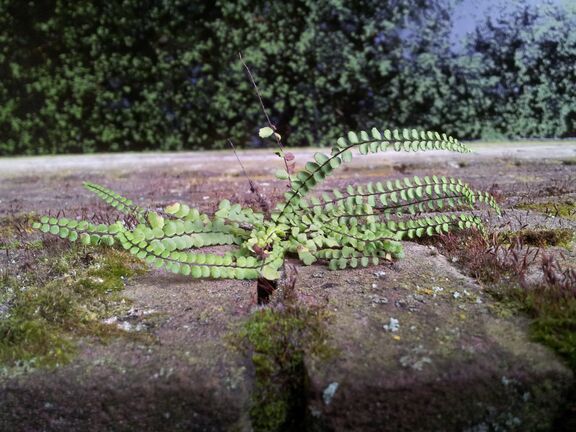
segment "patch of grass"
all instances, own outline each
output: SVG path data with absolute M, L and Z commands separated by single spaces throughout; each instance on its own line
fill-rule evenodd
M 305 353 L 324 359 L 328 358 L 334 353 L 328 345 L 324 325 L 327 314 L 319 310 L 289 306 L 281 309 L 266 308 L 256 311 L 242 327 L 235 338 L 241 349 L 250 354 L 255 372 L 255 385 L 250 412 L 253 427 L 255 431 L 290 431 L 305 427 L 309 417 L 306 406 L 307 377 L 304 365 L 304 357 Z
M 122 331 L 101 323 L 102 319 L 119 312 L 127 307 L 126 301 L 122 303 L 121 292 L 124 286 L 124 279 L 133 275 L 139 265 L 129 254 L 115 250 L 108 250 L 95 252 L 80 247 L 64 252 L 48 247 L 45 254 L 38 257 L 26 273 L 20 273 L 15 277 L 5 273 L 1 280 L 0 294 L 0 363 L 8 367 L 22 365 L 33 367 L 51 367 L 63 364 L 70 360 L 75 352 L 74 338 L 81 336 L 95 336 L 103 340 Z
M 556 202 L 532 203 L 521 203 L 515 206 L 518 209 L 522 209 L 534 211 L 554 217 L 560 217 L 576 221 L 576 203 L 572 200 L 564 200 L 566 201 Z

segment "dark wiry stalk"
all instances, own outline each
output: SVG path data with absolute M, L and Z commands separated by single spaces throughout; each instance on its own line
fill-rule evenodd
M 247 172 L 238 155 L 234 145 L 230 138 L 228 142 L 234 152 L 235 156 L 243 171 L 244 176 L 246 177 L 249 183 L 251 193 L 255 194 L 257 196 L 260 207 L 267 217 L 270 215 L 270 210 L 269 205 L 265 198 L 261 194 L 258 186 L 250 177 Z
M 259 103 L 264 114 L 268 125 L 274 132 L 278 131 L 277 130 L 276 126 L 272 123 L 266 109 L 258 87 L 255 81 L 255 79 L 249 67 L 245 62 L 241 53 L 239 52 L 239 58 L 243 66 L 246 70 L 253 87 L 257 96 Z M 280 135 L 276 133 L 273 134 L 285 165 L 286 171 L 288 173 L 290 173 L 288 162 L 285 157 L 284 146 L 282 145 Z M 289 176 L 288 180 L 290 189 L 292 186 L 291 180 Z

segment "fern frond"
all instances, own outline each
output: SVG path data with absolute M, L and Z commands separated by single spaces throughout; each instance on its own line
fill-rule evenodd
M 133 233 L 136 237 L 149 240 L 156 239 L 166 239 L 185 236 L 195 238 L 208 240 L 212 238 L 215 241 L 222 241 L 222 244 L 232 244 L 247 237 L 248 233 L 245 230 L 233 225 L 226 224 L 221 220 L 208 221 L 207 224 L 201 221 L 179 220 L 172 220 L 166 221 L 156 218 L 153 224 L 139 224 L 134 228 Z
M 373 127 L 370 135 L 365 131 L 348 133 L 347 137 L 340 137 L 333 148 L 330 156 L 320 153 L 314 154 L 314 162 L 308 162 L 303 169 L 291 178 L 291 190 L 285 194 L 285 202 L 276 207 L 276 213 L 272 216 L 277 220 L 282 220 L 282 216 L 291 212 L 293 208 L 298 206 L 301 198 L 322 181 L 344 162 L 350 162 L 352 158 L 352 149 L 357 147 L 361 154 L 375 153 L 389 150 L 400 151 L 413 151 L 444 150 L 464 153 L 470 152 L 469 148 L 452 137 L 435 132 L 404 129 L 391 131 L 387 129 L 382 133 Z
M 482 221 L 478 216 L 466 214 L 452 214 L 448 215 L 442 215 L 430 217 L 397 221 L 389 221 L 385 224 L 389 230 L 399 235 L 399 238 L 407 238 L 411 239 L 440 234 L 447 233 L 455 229 L 461 229 L 459 230 L 475 228 L 483 231 L 483 225 Z
M 244 208 L 237 204 L 232 205 L 228 200 L 222 200 L 219 204 L 219 209 L 214 215 L 225 220 L 232 221 L 244 224 L 257 225 L 261 225 L 264 221 L 264 215 L 260 213 L 256 213 L 250 208 Z
M 204 213 L 202 213 L 196 208 L 190 207 L 185 204 L 177 202 L 164 208 L 164 215 L 173 220 L 178 220 L 196 222 L 209 223 L 211 220 L 210 216 Z
M 389 255 L 396 258 L 401 257 L 403 253 L 401 244 L 399 243 L 400 237 L 395 233 L 389 230 L 385 224 L 377 224 L 373 223 L 360 225 L 331 222 L 333 223 L 323 224 L 319 230 L 319 234 L 306 242 L 306 246 L 315 251 L 317 246 L 320 250 L 324 247 L 331 249 L 337 249 L 345 247 L 349 247 L 367 256 L 382 256 Z M 312 243 L 312 247 L 308 246 Z
M 335 155 L 352 148 L 358 148 L 359 152 L 363 155 L 391 150 L 399 152 L 402 151 L 411 152 L 435 150 L 444 150 L 463 153 L 471 152 L 469 148 L 454 138 L 437 132 L 427 131 L 419 131 L 415 129 L 396 129 L 392 130 L 386 129 L 382 132 L 373 127 L 369 133 L 365 131 L 355 132 L 348 132 L 347 136 L 340 137 L 332 149 L 332 154 Z
M 304 169 L 298 172 L 295 176 L 291 177 L 291 190 L 284 194 L 285 199 L 284 203 L 279 204 L 272 215 L 273 220 L 282 221 L 282 216 L 287 213 L 291 212 L 293 208 L 298 206 L 301 198 L 329 175 L 345 161 L 351 160 L 351 154 L 347 153 L 341 157 L 338 155 L 329 156 L 322 153 L 315 153 L 314 156 L 315 161 L 306 163 Z
M 177 249 L 172 242 L 167 242 L 156 240 L 150 242 L 144 239 L 136 238 L 131 232 L 123 232 L 118 234 L 118 239 L 123 248 L 147 263 L 166 270 L 195 278 L 221 278 L 254 279 L 258 277 L 262 262 L 254 257 L 244 257 L 229 253 L 224 255 L 197 253 Z
M 282 171 L 278 177 L 290 180 L 290 189 L 267 221 L 262 214 L 223 199 L 214 215 L 208 215 L 183 203 L 174 203 L 159 211 L 143 209 L 124 197 L 100 185 L 85 182 L 85 187 L 116 209 L 135 218 L 139 224 L 128 221 L 129 229 L 120 222 L 109 225 L 44 216 L 32 226 L 40 231 L 87 244 L 113 244 L 117 242 L 132 254 L 151 265 L 194 278 L 279 279 L 286 253 L 296 253 L 304 265 L 310 265 L 319 260 L 327 262 L 330 269 L 354 268 L 377 264 L 382 260 L 390 260 L 403 257 L 402 240 L 445 233 L 455 229 L 483 228 L 480 217 L 461 212 L 485 203 L 499 214 L 500 210 L 492 195 L 474 190 L 460 179 L 432 176 L 410 177 L 349 187 L 315 195 L 308 193 L 341 165 L 352 160 L 352 150 L 357 148 L 361 155 L 383 151 L 414 151 L 441 150 L 468 152 L 468 148 L 451 137 L 434 132 L 403 129 L 382 132 L 374 128 L 369 132 L 349 132 L 347 136 L 338 139 L 330 155 L 318 153 L 295 176 Z M 222 246 L 240 246 L 225 254 L 205 253 L 203 247 Z
M 125 230 L 120 221 L 110 225 L 104 224 L 94 224 L 87 221 L 64 218 L 58 218 L 46 216 L 42 216 L 39 221 L 32 224 L 32 227 L 39 230 L 44 233 L 55 235 L 73 242 L 79 241 L 85 245 L 93 245 L 104 244 L 110 246 L 114 245 L 114 239 L 117 234 Z
M 390 260 L 392 259 L 391 254 L 381 251 L 369 254 L 365 252 L 361 252 L 349 247 L 344 247 L 340 249 L 325 249 L 317 251 L 315 255 L 318 259 L 328 261 L 328 266 L 330 270 L 344 269 L 349 268 L 366 267 L 379 264 L 381 259 Z
M 87 190 L 97 195 L 101 199 L 111 206 L 122 213 L 135 217 L 141 223 L 146 217 L 147 210 L 135 205 L 132 201 L 109 189 L 100 185 L 89 182 L 84 182 L 83 185 Z
M 358 186 L 348 186 L 346 192 L 336 189 L 330 194 L 324 193 L 321 200 L 317 198 L 311 199 L 313 211 L 320 207 L 322 212 L 349 212 L 353 209 L 360 207 L 366 204 L 373 208 L 375 212 L 379 212 L 387 214 L 395 213 L 409 213 L 413 214 L 441 209 L 445 206 L 454 208 L 460 206 L 472 206 L 476 201 L 476 194 L 469 186 L 458 179 L 434 176 L 431 178 L 427 176 L 422 179 L 418 177 L 399 179 L 393 181 L 370 183 Z
M 413 215 L 432 212 L 472 208 L 479 203 L 484 203 L 492 208 L 499 214 L 500 210 L 493 197 L 486 193 L 474 191 L 459 179 L 432 176 L 422 178 L 417 177 L 400 179 L 383 183 L 379 182 L 356 186 L 349 185 L 346 190 L 333 189 L 332 194 L 323 193 L 321 198 L 315 197 L 310 198 L 310 204 L 305 200 L 300 200 L 299 205 L 303 212 L 308 209 L 322 218 L 324 222 L 334 219 L 345 222 L 347 218 L 368 217 L 378 215 L 388 218 L 393 215 L 401 216 L 408 214 Z

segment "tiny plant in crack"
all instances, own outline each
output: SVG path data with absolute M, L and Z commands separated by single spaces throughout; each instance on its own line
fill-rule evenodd
M 159 211 L 143 208 L 115 192 L 97 184 L 85 183 L 85 188 L 128 217 L 111 224 L 95 224 L 90 221 L 44 216 L 32 224 L 35 229 L 87 245 L 119 245 L 150 265 L 194 278 L 264 279 L 273 282 L 279 280 L 286 255 L 295 254 L 304 266 L 323 261 L 331 270 L 371 266 L 403 257 L 402 240 L 435 235 L 461 229 L 475 228 L 482 229 L 482 220 L 474 211 L 480 203 L 500 212 L 491 194 L 473 190 L 460 179 L 432 176 L 386 180 L 334 189 L 330 192 L 315 193 L 315 189 L 336 170 L 352 160 L 355 149 L 363 156 L 387 151 L 406 152 L 441 150 L 465 153 L 471 150 L 454 138 L 435 132 L 411 130 L 379 130 L 374 127 L 371 131 L 351 132 L 337 140 L 330 154 L 319 152 L 300 170 L 295 170 L 292 156 L 281 148 L 279 154 L 284 160 L 284 167 L 275 174 L 288 182 L 288 190 L 281 201 L 271 210 L 260 212 L 223 199 L 214 215 L 208 215 L 184 203 L 177 202 Z M 261 137 L 279 139 L 274 129 L 266 127 L 260 130 Z M 225 253 L 207 253 L 206 248 L 221 245 L 231 245 Z

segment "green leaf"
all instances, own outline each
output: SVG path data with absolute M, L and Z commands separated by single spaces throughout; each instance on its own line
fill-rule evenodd
M 341 155 L 342 158 L 344 162 L 350 162 L 352 159 L 352 152 L 349 150 L 345 150 Z
M 261 271 L 262 277 L 263 277 L 268 280 L 276 280 L 280 278 L 280 272 L 275 268 L 269 265 L 262 267 L 262 273 Z
M 264 127 L 259 130 L 259 134 L 260 138 L 267 138 L 273 135 L 274 134 L 274 130 L 270 127 L 266 126 L 268 127 Z
M 318 165 L 324 165 L 329 160 L 329 156 L 326 155 L 318 152 L 314 154 L 314 158 Z
M 174 221 L 169 221 L 164 225 L 163 230 L 163 232 L 165 235 L 170 237 L 175 235 L 176 233 L 176 225 Z M 160 236 L 163 237 L 165 236 Z
M 157 228 L 162 229 L 164 225 L 164 218 L 156 213 L 154 212 L 149 212 L 148 215 L 148 221 L 150 224 L 152 228 Z
M 289 175 L 285 169 L 278 169 L 275 173 L 275 177 L 280 180 L 287 180 L 289 177 Z
M 359 142 L 360 141 L 359 138 L 355 132 L 351 131 L 350 132 L 349 131 L 347 135 L 349 143 L 355 144 Z
M 167 213 L 172 215 L 177 213 L 180 209 L 180 203 L 175 203 L 166 207 L 165 207 L 164 211 Z
M 313 162 L 307 162 L 305 165 L 305 170 L 311 173 L 312 173 L 316 172 L 319 168 L 319 166 L 317 163 Z
M 304 265 L 308 266 L 312 264 L 316 261 L 316 257 L 310 253 L 309 252 L 306 252 L 299 254 L 299 257 L 301 261 L 302 261 Z

